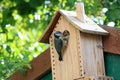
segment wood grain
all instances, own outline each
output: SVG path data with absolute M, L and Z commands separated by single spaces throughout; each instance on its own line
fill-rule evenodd
M 104 75 L 105 75 L 104 62 L 103 54 L 103 50 L 104 49 L 97 47 L 98 42 L 101 46 L 102 45 L 102 41 L 101 36 L 97 35 L 95 35 L 84 33 L 81 32 L 80 35 L 81 39 L 80 37 L 81 41 L 80 39 L 81 50 L 82 56 L 82 60 L 83 66 L 82 64 L 84 75 L 83 73 L 83 77 L 93 76 Z
M 108 27 L 103 26 L 105 27 L 101 26 L 106 30 L 109 31 L 109 36 L 104 36 L 102 37 L 104 49 L 105 52 L 107 52 L 115 54 L 120 54 L 120 29 Z
M 47 49 L 45 52 L 41 53 L 38 57 L 34 59 L 30 62 L 32 69 L 27 69 L 26 76 L 23 75 L 18 72 L 20 71 L 17 71 L 6 80 L 37 80 L 37 78 L 41 77 L 52 69 L 51 68 L 50 65 L 51 67 L 50 58 L 50 49 Z
M 78 79 L 74 79 L 77 80 L 114 80 L 113 77 L 105 76 L 92 76 L 90 77 L 82 78 Z
M 75 28 L 62 16 L 61 16 L 53 31 L 53 33 L 52 33 L 50 38 L 51 52 L 51 58 L 52 68 L 53 80 L 73 80 L 74 78 L 78 78 L 80 77 L 79 68 L 79 64 L 77 50 L 76 48 L 78 44 L 77 43 L 77 37 L 76 33 L 77 31 L 80 32 Z M 63 32 L 64 30 L 68 30 L 70 33 L 70 38 L 69 42 L 70 42 L 68 45 L 67 49 L 64 51 L 63 56 L 63 61 L 60 62 L 58 59 L 58 55 L 54 47 L 54 40 L 53 42 L 54 38 L 53 34 L 55 31 L 59 31 Z
M 76 11 L 77 17 L 81 22 L 85 23 L 85 14 L 84 7 L 84 3 L 80 2 L 82 3 L 76 3 Z

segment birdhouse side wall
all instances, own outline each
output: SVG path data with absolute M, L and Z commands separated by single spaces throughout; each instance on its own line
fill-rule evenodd
M 80 68 L 81 68 L 78 54 L 80 46 L 80 40 L 79 42 L 80 37 L 79 30 L 77 29 L 62 16 L 61 16 L 58 21 L 49 39 L 50 43 L 51 59 L 52 66 L 52 70 L 53 80 L 71 80 L 75 79 L 80 78 Z M 65 50 L 63 54 L 63 61 L 59 61 L 58 58 L 59 57 L 58 54 L 55 49 L 54 44 L 54 34 L 56 31 L 60 31 L 63 32 L 64 30 L 68 30 L 70 33 L 70 37 L 67 48 Z
M 80 32 L 80 44 L 81 48 L 80 50 L 82 51 L 80 51 L 82 63 L 82 70 L 81 70 L 83 74 L 82 75 L 83 77 L 96 76 L 104 76 L 105 74 L 104 63 L 103 50 L 102 43 L 102 39 L 100 35 L 96 35 L 84 33 Z

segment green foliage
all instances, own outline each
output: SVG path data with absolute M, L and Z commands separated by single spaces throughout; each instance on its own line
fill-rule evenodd
M 118 0 L 102 0 L 104 1 L 96 0 L 51 0 L 0 0 L 0 79 L 2 80 L 8 77 L 17 70 L 19 70 L 22 74 L 26 75 L 25 74 L 26 67 L 30 69 L 32 68 L 29 63 L 29 62 L 47 48 L 50 46 L 47 44 L 38 43 L 38 40 L 41 35 L 46 28 L 52 17 L 55 13 L 55 11 L 59 10 L 60 9 L 71 10 L 75 10 L 75 5 L 74 7 L 75 2 L 79 1 L 83 1 L 85 4 L 85 9 L 86 13 L 90 18 L 91 16 L 95 17 L 97 17 L 93 19 L 97 19 L 96 23 L 100 23 L 100 20 L 105 21 L 104 24 L 106 24 L 110 22 L 110 21 L 114 21 L 116 26 L 116 27 L 120 27 L 120 6 L 120 1 Z M 102 10 L 103 8 L 107 8 L 109 10 L 105 13 L 103 13 Z
M 119 28 L 120 28 L 120 0 L 102 0 L 104 1 L 101 0 L 101 2 L 103 6 L 104 7 L 108 9 L 108 11 L 104 14 L 106 15 L 105 24 L 106 24 L 111 21 L 115 22 L 115 26 Z

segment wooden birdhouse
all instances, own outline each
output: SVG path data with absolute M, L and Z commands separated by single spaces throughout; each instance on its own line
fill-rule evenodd
M 76 6 L 76 12 L 72 11 L 68 11 L 62 10 L 57 11 L 51 22 L 45 32 L 42 36 L 39 41 L 45 43 L 50 43 L 51 59 L 51 64 L 52 70 L 53 80 L 112 80 L 112 78 L 105 75 L 104 59 L 103 55 L 102 36 L 102 35 L 106 35 L 109 33 L 100 27 L 86 16 L 84 12 L 84 4 L 82 3 L 77 3 Z M 56 31 L 60 31 L 62 32 L 66 30 L 69 31 L 70 35 L 69 41 L 67 47 L 64 52 L 63 55 L 63 61 L 59 61 L 58 58 L 58 54 L 55 48 L 54 41 L 54 34 Z

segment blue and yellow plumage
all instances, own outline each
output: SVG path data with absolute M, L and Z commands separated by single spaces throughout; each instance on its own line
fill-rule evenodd
M 62 61 L 63 60 L 63 56 L 62 56 L 65 49 L 67 47 L 70 34 L 66 29 L 63 33 L 59 31 L 56 31 L 54 34 L 54 40 L 55 48 L 59 56 L 59 61 Z

